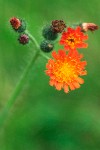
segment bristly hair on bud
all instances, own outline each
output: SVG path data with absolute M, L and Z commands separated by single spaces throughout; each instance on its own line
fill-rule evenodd
M 21 20 L 21 25 L 17 31 L 17 32 L 21 33 L 25 31 L 26 29 L 26 24 L 25 20 Z
M 20 44 L 24 45 L 28 43 L 29 43 L 29 36 L 26 34 L 21 34 L 18 39 Z
M 44 52 L 51 52 L 53 50 L 54 46 L 54 44 L 50 41 L 42 41 L 40 45 L 40 49 Z
M 25 31 L 26 29 L 26 22 L 24 20 L 14 17 L 10 19 L 10 23 L 13 29 L 17 32 L 21 33 Z
M 88 30 L 93 31 L 97 30 L 98 28 L 98 26 L 96 24 L 92 23 L 83 23 L 81 24 L 80 25 L 80 26 L 82 30 L 82 32 L 87 32 Z
M 53 21 L 52 22 L 52 27 L 54 31 L 58 33 L 62 33 L 66 27 L 66 25 L 63 20 L 55 20 Z
M 53 29 L 51 25 L 48 26 L 47 24 L 43 29 L 42 33 L 43 37 L 47 40 L 53 40 L 57 39 L 58 35 Z

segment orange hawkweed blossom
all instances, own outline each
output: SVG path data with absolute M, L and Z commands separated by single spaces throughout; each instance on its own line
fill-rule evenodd
M 54 51 L 52 53 L 53 59 L 49 59 L 47 64 L 46 65 L 47 71 L 46 69 L 46 73 L 49 77 L 50 75 L 50 85 L 52 86 L 56 86 L 54 87 L 58 90 L 61 90 L 63 88 L 66 93 L 70 92 L 69 91 L 69 87 L 71 91 L 72 90 L 75 90 L 76 88 L 80 88 L 80 84 L 83 84 L 84 82 L 84 80 L 79 77 L 87 74 L 87 71 L 85 69 L 86 63 L 87 65 L 86 61 L 81 61 L 81 58 L 84 56 L 81 54 L 79 54 L 75 49 L 74 53 L 70 52 L 67 55 L 66 52 L 63 50 L 59 50 L 58 53 Z
M 87 40 L 88 38 L 87 34 L 86 36 L 82 31 L 81 33 L 81 29 L 79 26 L 75 29 L 71 28 L 72 27 L 67 28 L 67 31 L 62 33 L 61 39 L 60 40 L 60 44 L 65 46 L 63 47 L 67 50 L 73 50 L 79 48 L 87 48 L 88 44 L 83 42 L 85 41 L 83 40 Z

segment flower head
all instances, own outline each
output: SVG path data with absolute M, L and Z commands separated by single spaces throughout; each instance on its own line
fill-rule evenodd
M 92 23 L 82 23 L 81 26 L 83 32 L 87 32 L 88 30 L 93 31 L 97 30 L 98 28 L 98 26 L 96 24 Z
M 52 23 L 52 27 L 55 32 L 59 33 L 63 32 L 66 27 L 66 25 L 63 20 L 53 20 Z
M 84 83 L 84 80 L 79 77 L 87 74 L 87 73 L 85 69 L 86 63 L 86 61 L 81 61 L 81 59 L 83 56 L 76 51 L 73 52 L 75 53 L 71 53 L 71 52 L 67 54 L 66 53 L 64 50 L 60 50 L 59 49 L 58 54 L 54 51 L 52 53 L 53 59 L 49 59 L 47 64 L 46 67 L 47 68 L 46 73 L 49 77 L 50 75 L 50 85 L 52 86 L 56 86 L 54 87 L 58 90 L 61 90 L 63 88 L 66 93 L 70 92 L 69 91 L 69 87 L 71 91 L 72 90 L 73 90 L 80 87 L 81 86 L 79 85 Z
M 62 36 L 60 40 L 60 44 L 64 45 L 65 49 L 68 50 L 73 50 L 77 48 L 86 48 L 88 46 L 85 42 L 84 44 L 84 40 L 87 40 L 88 38 L 88 36 L 87 35 L 83 35 L 85 34 L 81 32 L 81 28 L 79 26 L 75 29 L 69 27 L 66 32 L 64 32 L 63 31 Z

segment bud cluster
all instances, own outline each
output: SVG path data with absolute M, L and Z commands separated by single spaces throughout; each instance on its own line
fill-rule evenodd
M 29 36 L 28 35 L 24 33 L 26 29 L 26 22 L 24 20 L 14 17 L 13 16 L 10 20 L 10 23 L 12 27 L 14 30 L 15 31 L 19 33 L 19 35 L 18 39 L 19 43 L 24 45 L 28 43 L 29 41 Z
M 45 40 L 42 41 L 40 45 L 40 49 L 45 52 L 49 52 L 53 50 L 54 46 L 53 41 L 55 41 L 57 39 L 58 35 L 58 33 L 62 33 L 66 27 L 66 26 L 63 20 L 55 20 L 53 21 L 52 21 L 50 25 L 46 25 L 43 29 L 42 32 L 42 36 L 43 36 Z

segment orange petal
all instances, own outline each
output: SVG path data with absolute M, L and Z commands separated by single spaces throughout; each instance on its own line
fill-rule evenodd
M 81 48 L 87 48 L 88 46 L 88 44 L 86 43 L 82 43 L 81 46 Z
M 64 92 L 66 93 L 70 92 L 69 91 L 68 85 L 64 85 Z
M 56 88 L 57 90 L 61 90 L 62 86 L 62 83 L 56 83 Z
M 73 82 L 74 87 L 76 88 L 80 88 L 80 84 L 77 82 Z
M 53 50 L 52 55 L 56 60 L 58 57 L 58 55 L 55 50 L 54 52 Z
M 81 28 L 82 27 L 78 26 L 75 31 L 78 32 L 82 31 L 81 30 Z
M 83 82 L 85 81 L 81 78 L 79 77 L 75 80 L 81 84 L 85 83 Z
M 71 90 L 75 90 L 75 88 L 73 84 L 69 84 L 69 86 Z
M 54 84 L 54 80 L 50 80 L 49 83 L 52 87 Z
M 82 70 L 81 75 L 87 75 L 87 71 L 85 71 L 87 70 L 83 71 Z

